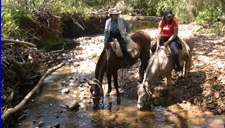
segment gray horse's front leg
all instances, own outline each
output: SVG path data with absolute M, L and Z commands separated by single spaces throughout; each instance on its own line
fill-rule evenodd
M 169 93 L 171 97 L 173 95 L 172 90 L 172 85 L 171 76 L 171 72 L 170 75 L 169 75 L 165 78 L 167 78 L 167 85 L 169 89 Z

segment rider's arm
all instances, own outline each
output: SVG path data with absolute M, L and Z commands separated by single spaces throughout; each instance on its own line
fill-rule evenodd
M 157 42 L 157 47 L 156 52 L 158 50 L 160 46 L 160 42 L 162 34 L 162 19 L 159 24 L 158 29 Z
M 123 19 L 124 26 L 126 29 L 127 34 L 129 30 L 129 23 L 125 20 Z
M 108 42 L 109 38 L 110 34 L 109 36 L 109 31 L 110 31 L 108 27 L 109 27 L 109 23 L 110 23 L 108 19 L 105 24 L 104 35 L 104 43 L 106 44 Z
M 162 28 L 158 28 L 157 43 L 158 46 L 160 44 L 160 40 L 162 35 Z
M 165 45 L 167 45 L 177 37 L 178 31 L 178 27 L 177 27 L 175 28 L 174 29 L 174 34 L 168 39 L 169 40 L 165 42 Z

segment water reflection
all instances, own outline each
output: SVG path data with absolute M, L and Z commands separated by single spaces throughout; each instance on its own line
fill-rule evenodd
M 153 22 L 141 20 L 131 20 L 133 21 L 128 21 L 130 26 L 130 28 L 129 32 L 132 32 L 140 30 L 146 29 L 149 28 L 147 29 L 152 28 L 157 28 L 158 26 L 158 22 Z

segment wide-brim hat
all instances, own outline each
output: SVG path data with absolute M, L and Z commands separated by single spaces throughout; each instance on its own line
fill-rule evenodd
M 166 9 L 164 12 L 164 15 L 165 17 L 174 16 L 171 10 L 170 9 Z
M 123 12 L 121 10 L 114 8 L 110 8 L 112 9 L 109 9 L 108 13 L 109 11 L 109 14 L 121 14 Z

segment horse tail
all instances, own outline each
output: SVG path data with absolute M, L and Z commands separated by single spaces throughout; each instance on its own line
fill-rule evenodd
M 185 56 L 185 78 L 187 74 L 187 72 L 191 71 L 190 70 L 191 64 L 192 53 L 189 51 L 188 51 Z
M 189 50 L 188 59 L 187 71 L 189 72 L 191 67 L 192 59 L 192 54 Z

